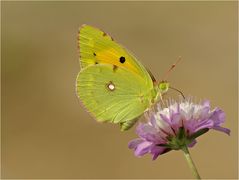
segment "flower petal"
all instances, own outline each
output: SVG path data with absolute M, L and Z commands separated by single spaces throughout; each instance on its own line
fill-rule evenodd
M 174 131 L 178 132 L 179 128 L 183 126 L 181 114 L 180 116 L 180 113 L 176 113 L 174 114 L 173 114 L 171 118 L 172 118 L 171 122 L 172 121 L 171 125 L 174 130 Z
M 198 142 L 194 139 L 194 140 L 187 146 L 191 148 L 192 147 Z
M 135 139 L 131 141 L 128 143 L 128 147 L 131 149 L 135 149 L 139 144 L 143 142 L 143 140 L 139 138 L 138 138 L 136 139 Z
M 150 152 L 150 150 L 152 143 L 147 141 L 145 141 L 139 144 L 138 145 L 135 150 L 135 155 L 137 156 L 141 156 L 149 152 Z
M 204 119 L 206 120 L 199 121 L 199 122 L 196 126 L 194 132 L 198 132 L 196 131 L 207 128 L 211 129 L 212 128 L 214 124 L 212 120 L 210 119 Z
M 165 137 L 166 139 L 167 134 L 164 133 L 159 130 L 158 130 L 149 124 L 148 123 L 146 124 L 141 124 L 143 123 L 139 124 L 137 128 L 136 127 L 136 132 L 138 135 L 138 136 L 147 141 L 153 142 L 157 144 L 157 143 L 161 143 L 165 142 Z
M 214 129 L 215 129 L 215 130 L 223 132 L 229 135 L 230 135 L 230 129 L 218 126 L 211 128 Z
M 210 109 L 210 101 L 208 100 L 204 100 L 202 103 L 203 106 L 205 107 L 209 107 Z
M 225 114 L 221 109 L 217 108 L 215 108 L 215 109 L 212 113 L 211 117 L 210 117 L 214 122 L 214 126 L 220 126 L 225 120 Z
M 160 115 L 161 119 L 166 123 L 162 123 L 164 124 L 167 125 L 165 124 L 170 125 L 171 124 L 171 120 L 164 114 L 161 113 Z
M 199 118 L 204 119 L 209 117 L 209 115 L 210 107 L 206 106 L 204 107 L 200 110 L 200 114 Z
M 157 123 L 155 116 L 152 115 L 149 119 L 150 119 L 150 122 L 154 128 L 158 128 Z
M 161 154 L 165 152 L 166 148 L 165 147 L 155 146 L 151 149 L 151 154 L 153 155 L 152 160 L 154 160 Z

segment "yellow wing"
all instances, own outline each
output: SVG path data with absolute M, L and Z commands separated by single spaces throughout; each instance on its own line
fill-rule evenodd
M 104 32 L 98 29 L 88 25 L 83 25 L 79 31 L 79 40 L 78 40 L 80 52 L 80 60 L 81 68 L 83 69 L 88 66 L 98 64 L 111 64 L 114 71 L 116 71 L 120 67 L 125 68 L 135 74 L 140 76 L 144 79 L 150 84 L 152 83 L 151 77 L 147 71 L 141 63 L 134 57 L 124 48 L 113 40 L 114 39 Z

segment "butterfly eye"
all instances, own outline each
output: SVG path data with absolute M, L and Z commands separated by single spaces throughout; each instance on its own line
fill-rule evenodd
M 121 56 L 120 58 L 120 62 L 123 63 L 125 62 L 125 57 Z

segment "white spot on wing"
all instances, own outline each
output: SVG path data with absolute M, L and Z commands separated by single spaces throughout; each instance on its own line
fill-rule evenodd
M 114 90 L 115 88 L 116 87 L 112 84 L 109 84 L 108 87 L 110 90 Z
M 107 88 L 111 91 L 115 90 L 115 86 L 111 81 L 107 84 Z

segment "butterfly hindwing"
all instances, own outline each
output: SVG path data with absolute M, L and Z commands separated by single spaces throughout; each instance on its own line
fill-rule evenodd
M 85 106 L 91 113 L 95 117 L 97 121 L 107 121 L 115 123 L 120 123 L 131 120 L 139 116 L 149 107 L 153 94 L 151 94 L 150 88 L 146 85 L 144 81 L 138 76 L 133 76 L 131 72 L 124 68 L 119 68 L 115 72 L 112 65 L 97 65 L 95 66 L 89 66 L 82 70 L 79 74 L 77 78 L 77 92 L 79 97 L 82 101 Z

